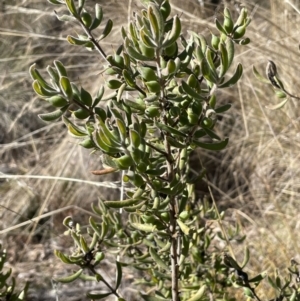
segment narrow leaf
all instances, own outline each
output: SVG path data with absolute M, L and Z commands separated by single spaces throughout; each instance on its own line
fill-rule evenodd
M 128 200 L 118 201 L 106 201 L 104 202 L 105 206 L 109 207 L 110 208 L 122 208 L 126 206 L 130 206 L 135 204 L 139 202 L 141 200 L 137 199 L 126 199 Z
M 65 2 L 70 12 L 74 17 L 78 18 L 79 16 L 75 6 L 75 4 L 73 0 L 65 0 Z
M 92 299 L 95 300 L 99 300 L 107 297 L 112 294 L 111 292 L 103 293 L 89 293 L 91 292 L 87 293 L 87 297 Z
M 113 26 L 113 22 L 110 18 L 107 22 L 107 23 L 103 31 L 98 40 L 99 41 L 103 39 L 111 32 Z
M 149 250 L 149 252 L 151 256 L 155 263 L 159 264 L 157 265 L 159 266 L 166 271 L 169 271 L 170 268 L 169 267 L 161 258 L 156 252 L 153 248 L 150 247 Z
M 82 274 L 83 270 L 84 269 L 79 269 L 77 272 L 71 275 L 64 277 L 54 279 L 58 282 L 65 283 L 69 283 L 74 281 Z
M 220 85 L 217 86 L 220 88 L 230 87 L 232 86 L 237 83 L 237 82 L 241 77 L 243 73 L 243 68 L 241 64 L 238 64 L 238 65 L 234 74 L 228 81 Z
M 289 99 L 287 98 L 285 99 L 281 102 L 279 104 L 266 106 L 266 108 L 272 110 L 276 110 L 281 108 L 286 104 Z
M 66 110 L 67 110 L 68 106 L 67 106 L 63 108 L 62 108 L 59 110 L 54 111 L 50 113 L 39 114 L 38 116 L 41 120 L 49 122 L 52 121 L 56 120 L 61 117 Z
M 116 286 L 115 290 L 117 290 L 119 287 L 121 283 L 122 277 L 122 266 L 120 262 L 118 261 L 116 261 L 116 266 L 117 270 L 116 277 Z
M 270 82 L 267 78 L 263 77 L 257 70 L 253 64 L 253 72 L 256 78 L 260 81 L 264 83 L 265 83 L 269 84 Z
M 194 139 L 193 138 L 193 143 L 198 146 L 204 149 L 210 150 L 217 151 L 223 150 L 227 145 L 229 140 L 227 137 L 225 140 L 220 142 L 214 143 L 206 143 L 198 141 Z
M 206 285 L 203 285 L 197 292 L 196 294 L 187 300 L 188 301 L 197 301 L 201 300 L 204 294 L 206 289 Z

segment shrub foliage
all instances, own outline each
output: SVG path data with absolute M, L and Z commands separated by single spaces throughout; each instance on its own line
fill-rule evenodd
M 250 40 L 244 35 L 250 22 L 246 9 L 242 9 L 237 20 L 233 20 L 228 9 L 224 9 L 223 20 L 215 19 L 215 28 L 209 37 L 190 31 L 183 33 L 180 16 L 171 14 L 171 6 L 168 0 L 147 0 L 141 1 L 145 8 L 135 14 L 127 27 L 121 27 L 122 44 L 108 55 L 102 48 L 101 41 L 108 37 L 113 27 L 113 21 L 109 19 L 104 25 L 101 34 L 96 36 L 97 29 L 103 24 L 103 13 L 101 5 L 96 4 L 93 12 L 87 11 L 84 0 L 47 0 L 52 4 L 66 7 L 66 14 L 56 14 L 59 20 L 81 24 L 82 32 L 76 36 L 68 35 L 67 40 L 70 44 L 97 51 L 105 62 L 105 85 L 99 87 L 98 95 L 92 95 L 71 80 L 62 61 L 54 61 L 53 66 L 47 66 L 48 78 L 43 77 L 34 64 L 30 68 L 34 91 L 54 107 L 54 111 L 40 114 L 40 118 L 46 122 L 51 122 L 62 118 L 71 136 L 77 138 L 81 146 L 99 154 L 105 168 L 92 172 L 99 175 L 121 171 L 126 197 L 120 200 L 99 200 L 98 205 L 91 205 L 96 216 L 90 217 L 87 231 L 68 216 L 63 222 L 76 247 L 70 255 L 56 250 L 55 255 L 63 262 L 74 267 L 74 273 L 55 280 L 66 283 L 79 279 L 101 283 L 105 290 L 88 292 L 88 297 L 93 300 L 104 299 L 112 294 L 119 300 L 126 300 L 122 287 L 124 270 L 134 275 L 133 289 L 139 290 L 139 299 L 155 301 L 166 300 L 231 300 L 228 287 L 242 287 L 246 296 L 260 300 L 254 288 L 267 276 L 265 272 L 250 278 L 244 269 L 249 259 L 249 252 L 246 248 L 242 264 L 236 261 L 230 241 L 239 238 L 239 228 L 226 232 L 222 223 L 223 214 L 219 212 L 213 199 L 212 204 L 196 198 L 194 188 L 195 183 L 205 177 L 205 170 L 199 170 L 197 174 L 192 173 L 189 166 L 189 160 L 193 150 L 220 151 L 226 147 L 229 139 L 216 131 L 219 117 L 231 107 L 230 103 L 220 105 L 219 97 L 223 90 L 235 85 L 242 76 L 243 68 L 241 64 L 234 64 L 235 47 L 248 44 Z M 297 287 L 290 285 L 292 278 L 284 279 L 279 276 L 274 280 L 268 278 L 270 283 L 277 291 L 276 301 L 286 297 L 293 301 L 299 298 Z M 101 273 L 101 266 L 105 257 L 115 259 L 116 280 L 112 282 Z M 215 242 L 216 235 L 225 242 L 226 248 L 221 250 Z M 291 262 L 290 275 L 298 273 L 296 262 Z M 215 220 L 220 226 L 221 232 L 216 232 L 212 226 Z M 274 80 L 277 88 L 286 93 L 281 83 Z M 275 74 L 267 74 L 268 78 L 274 79 Z

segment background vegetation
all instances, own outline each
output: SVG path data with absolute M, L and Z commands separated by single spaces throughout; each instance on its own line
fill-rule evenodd
M 46 102 L 37 99 L 33 92 L 28 72 L 29 66 L 36 61 L 38 70 L 42 70 L 55 59 L 60 59 L 67 66 L 71 77 L 87 89 L 96 91 L 102 79 L 103 62 L 96 52 L 89 53 L 79 47 L 71 47 L 65 40 L 66 35 L 77 30 L 57 20 L 53 12 L 53 7 L 42 0 L 2 1 L 1 12 L 2 26 L 0 30 L 0 107 L 1 111 L 0 126 L 0 217 L 0 241 L 8 250 L 8 261 L 20 279 L 33 281 L 35 288 L 29 293 L 36 299 L 54 298 L 55 289 L 51 290 L 51 277 L 65 274 L 64 268 L 53 255 L 53 249 L 70 248 L 70 243 L 62 234 L 61 223 L 65 215 L 72 215 L 74 220 L 87 221 L 89 214 L 83 210 L 90 210 L 90 203 L 98 198 L 111 199 L 119 195 L 119 175 L 108 178 L 91 175 L 90 170 L 100 168 L 99 158 L 80 147 L 67 135 L 61 123 L 46 125 L 37 118 L 37 114 L 46 111 Z M 238 219 L 251 253 L 251 260 L 247 267 L 250 276 L 266 269 L 272 275 L 276 266 L 283 269 L 288 266 L 291 258 L 299 256 L 299 165 L 299 103 L 291 100 L 282 110 L 274 111 L 265 108 L 278 102 L 270 86 L 262 85 L 252 75 L 252 64 L 263 73 L 269 58 L 275 62 L 287 89 L 297 95 L 299 46 L 299 1 L 265 0 L 258 3 L 251 1 L 224 1 L 233 13 L 243 5 L 247 7 L 253 19 L 247 34 L 251 39 L 251 44 L 242 48 L 237 60 L 244 64 L 244 74 L 236 89 L 227 89 L 226 102 L 229 98 L 234 107 L 223 118 L 221 131 L 226 132 L 226 128 L 234 126 L 234 131 L 230 136 L 230 143 L 226 150 L 218 154 L 202 152 L 194 155 L 195 166 L 202 164 L 209 170 L 208 178 L 220 208 L 226 210 L 226 222 L 228 226 Z M 172 1 L 174 12 L 181 14 L 181 19 L 187 28 L 207 34 L 213 29 L 214 18 L 222 13 L 224 2 L 217 7 L 205 2 L 203 7 L 195 0 L 183 1 Z M 119 28 L 137 8 L 137 1 L 103 1 L 105 18 L 113 17 L 115 24 L 111 37 L 103 43 L 105 49 L 117 46 Z M 77 286 L 66 288 L 59 286 L 56 291 L 65 300 L 81 300 L 85 289 Z M 38 224 L 31 222 L 15 229 L 9 228 L 47 212 L 49 217 L 41 219 Z M 198 189 L 199 200 L 208 197 L 206 183 L 200 183 Z M 274 292 L 267 290 L 263 286 L 257 292 L 271 297 Z M 243 244 L 234 246 L 236 253 L 243 252 Z M 107 260 L 107 271 L 111 265 Z M 96 1 L 88 1 L 92 6 Z

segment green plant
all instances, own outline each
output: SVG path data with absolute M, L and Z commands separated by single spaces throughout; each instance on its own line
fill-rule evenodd
M 7 252 L 5 249 L 2 249 L 2 245 L 0 245 L 0 298 L 6 298 L 2 300 L 13 301 L 18 301 L 25 300 L 28 287 L 27 283 L 24 288 L 19 292 L 16 292 L 16 282 L 14 277 L 11 278 L 11 284 L 9 281 L 12 271 L 13 270 L 9 269 L 5 272 L 4 271 L 4 266 L 6 262 Z
M 30 69 L 34 91 L 57 109 L 52 112 L 38 115 L 43 121 L 53 121 L 62 118 L 72 136 L 80 140 L 80 145 L 95 152 L 99 152 L 105 169 L 93 173 L 100 174 L 122 170 L 127 199 L 113 201 L 99 200 L 99 205 L 91 207 L 99 218 L 90 217 L 87 233 L 83 233 L 81 225 L 74 225 L 71 217 L 66 217 L 64 223 L 77 248 L 70 256 L 57 250 L 56 255 L 65 263 L 78 267 L 71 276 L 56 279 L 61 282 L 70 282 L 80 278 L 87 281 L 101 282 L 107 288 L 105 293 L 89 292 L 88 297 L 94 300 L 114 295 L 120 300 L 125 300 L 120 289 L 124 267 L 130 267 L 132 273 L 138 271 L 135 287 L 141 287 L 144 291 L 139 295 L 146 300 L 188 300 L 229 299 L 225 290 L 235 282 L 255 293 L 249 284 L 252 280 L 239 280 L 246 275 L 233 258 L 235 254 L 230 246 L 230 240 L 238 239 L 238 227 L 227 235 L 222 224 L 223 214 L 219 213 L 215 203 L 199 202 L 195 197 L 194 184 L 205 176 L 205 170 L 200 170 L 196 175 L 190 173 L 189 160 L 192 152 L 198 148 L 219 152 L 227 146 L 229 138 L 222 138 L 215 130 L 219 115 L 231 108 L 230 104 L 218 105 L 216 92 L 234 85 L 242 77 L 243 67 L 239 63 L 232 76 L 227 73 L 234 60 L 235 45 L 247 45 L 251 40 L 243 37 L 250 22 L 246 8 L 242 10 L 238 19 L 234 24 L 229 10 L 225 7 L 223 24 L 216 19 L 216 33 L 211 33 L 210 39 L 190 31 L 187 40 L 182 33 L 180 17 L 176 15 L 170 19 L 171 7 L 168 0 L 142 1 L 145 7 L 129 24 L 127 29 L 121 28 L 123 43 L 110 55 L 106 54 L 99 42 L 108 36 L 114 24 L 108 20 L 99 38 L 95 39 L 94 32 L 102 23 L 103 15 L 101 6 L 96 4 L 94 17 L 85 8 L 85 1 L 79 0 L 77 4 L 72 0 L 48 0 L 53 4 L 66 6 L 69 15 L 56 16 L 62 21 L 78 22 L 84 33 L 67 37 L 68 43 L 98 51 L 105 61 L 106 86 L 113 92 L 107 94 L 103 85 L 95 97 L 83 88 L 70 81 L 65 66 L 59 61 L 55 61 L 53 66 L 46 67 L 51 81 L 46 81 L 33 64 Z M 101 273 L 101 262 L 110 253 L 119 254 L 116 263 L 116 280 L 113 285 Z M 218 220 L 223 233 L 218 236 L 226 242 L 231 256 L 224 255 L 214 242 L 215 234 L 209 220 Z M 237 276 L 229 277 L 231 268 L 239 272 Z M 259 274 L 254 280 L 258 284 L 264 277 Z M 249 256 L 247 252 L 242 267 L 246 266 Z
M 277 68 L 276 64 L 273 61 L 269 60 L 269 61 L 266 68 L 266 78 L 261 75 L 253 65 L 253 72 L 257 79 L 264 83 L 269 84 L 271 84 L 274 90 L 275 94 L 279 99 L 283 99 L 280 103 L 273 106 L 269 106 L 268 108 L 274 110 L 282 108 L 288 101 L 289 99 L 293 98 L 299 100 L 300 98 L 286 90 L 283 83 L 280 79 L 278 75 Z

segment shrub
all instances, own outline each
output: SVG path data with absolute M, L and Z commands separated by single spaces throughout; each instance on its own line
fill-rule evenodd
M 85 9 L 84 2 L 49 0 L 52 4 L 66 6 L 69 14 L 57 16 L 60 21 L 77 22 L 81 25 L 83 33 L 67 37 L 68 43 L 98 51 L 106 63 L 105 71 L 107 92 L 104 86 L 100 87 L 97 95 L 93 97 L 88 91 L 72 82 L 62 62 L 56 60 L 53 66 L 46 67 L 51 80 L 46 80 L 32 64 L 30 71 L 35 92 L 56 108 L 54 112 L 39 114 L 40 119 L 49 122 L 62 118 L 72 136 L 79 139 L 80 145 L 100 154 L 104 168 L 93 173 L 100 174 L 122 171 L 127 198 L 114 201 L 99 200 L 98 206 L 91 206 L 98 218 L 90 217 L 86 234 L 79 224 L 74 225 L 71 217 L 66 217 L 64 223 L 77 248 L 70 256 L 59 251 L 54 252 L 63 262 L 77 267 L 72 275 L 57 279 L 61 282 L 71 282 L 79 278 L 89 281 L 100 282 L 107 288 L 105 292 L 92 291 L 87 295 L 94 300 L 114 295 L 120 300 L 124 299 L 120 286 L 122 282 L 124 268 L 135 274 L 134 288 L 141 287 L 140 296 L 146 300 L 204 300 L 210 297 L 227 299 L 226 287 L 232 286 L 232 281 L 244 286 L 248 294 L 256 294 L 249 284 L 252 280 L 258 283 L 264 276 L 259 275 L 250 281 L 243 269 L 249 258 L 248 251 L 241 266 L 233 259 L 234 254 L 229 241 L 238 236 L 238 228 L 229 238 L 222 226 L 222 217 L 215 204 L 197 201 L 194 191 L 194 184 L 205 176 L 205 170 L 201 170 L 195 175 L 189 171 L 189 157 L 196 148 L 219 152 L 226 147 L 229 138 L 222 138 L 215 130 L 219 116 L 230 108 L 230 104 L 218 105 L 216 92 L 234 85 L 242 77 L 243 67 L 239 63 L 231 76 L 228 71 L 233 62 L 235 45 L 247 45 L 251 40 L 243 37 L 250 22 L 246 9 L 242 10 L 238 20 L 234 23 L 229 10 L 225 7 L 223 24 L 216 19 L 216 32 L 208 39 L 202 35 L 189 31 L 187 39 L 182 33 L 180 16 L 170 17 L 171 7 L 168 0 L 142 1 L 145 6 L 121 32 L 123 42 L 112 54 L 107 55 L 99 42 L 109 35 L 113 25 L 112 20 L 108 20 L 99 38 L 95 37 L 94 31 L 102 24 L 103 14 L 101 6 L 96 4 L 93 16 Z M 117 254 L 116 267 L 116 280 L 113 284 L 101 274 L 101 262 L 109 253 Z M 220 237 L 226 241 L 231 256 L 222 253 L 214 242 L 215 234 L 209 220 L 218 220 L 223 233 Z M 229 272 L 233 267 L 238 274 L 229 280 Z

